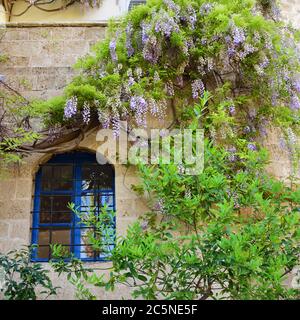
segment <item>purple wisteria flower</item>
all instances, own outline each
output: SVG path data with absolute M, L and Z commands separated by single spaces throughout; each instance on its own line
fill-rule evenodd
M 267 34 L 265 37 L 265 48 L 269 50 L 272 50 L 273 48 L 273 44 L 271 39 L 269 35 Z
M 205 87 L 201 79 L 200 79 L 193 81 L 191 85 L 192 87 L 192 95 L 194 99 L 198 99 L 198 98 L 203 96 L 205 89 Z
M 65 106 L 64 111 L 64 115 L 65 119 L 69 119 L 73 117 L 77 112 L 77 97 L 73 97 L 69 99 L 68 99 Z
M 168 38 L 170 37 L 172 32 L 178 32 L 179 30 L 179 28 L 177 24 L 174 20 L 174 18 L 169 15 L 166 11 L 161 11 L 159 15 L 157 16 L 159 17 L 155 25 L 155 32 L 160 33 L 166 37 Z
M 180 87 L 182 88 L 184 85 L 183 76 L 181 75 L 179 76 L 177 76 L 176 79 L 176 84 Z
M 267 130 L 268 122 L 266 120 L 262 120 L 260 124 L 259 125 L 259 132 L 262 137 L 266 137 L 267 135 Z
M 252 151 L 256 151 L 257 149 L 256 145 L 252 143 L 249 143 L 247 146 L 248 149 Z
M 177 15 L 179 15 L 180 11 L 180 6 L 178 6 L 178 5 L 173 2 L 175 1 L 169 0 L 164 0 L 165 5 Z
M 149 63 L 155 64 L 157 63 L 159 58 L 161 54 L 161 45 L 160 43 L 155 36 L 150 36 L 146 42 L 144 47 L 143 50 L 143 56 L 145 60 L 151 62 Z
M 228 55 L 229 57 L 233 57 L 236 53 L 236 49 L 234 47 L 230 46 L 229 46 L 227 50 Z
M 293 86 L 296 92 L 299 93 L 300 93 L 300 79 L 296 79 L 293 83 Z
M 131 57 L 134 53 L 134 49 L 132 45 L 132 39 L 133 27 L 131 23 L 129 22 L 127 26 L 125 32 L 126 30 L 126 45 L 127 53 L 128 57 Z
M 291 128 L 288 128 L 287 131 L 287 138 L 290 145 L 291 146 L 295 146 L 297 143 L 297 138 L 294 132 Z
M 297 94 L 292 94 L 291 98 L 290 107 L 292 110 L 296 111 L 300 109 L 300 102 L 299 98 Z
M 150 98 L 148 103 L 149 107 L 150 114 L 156 117 L 161 120 L 163 120 L 165 117 L 166 107 L 166 103 L 164 100 L 158 101 L 157 101 L 152 98 Z
M 88 103 L 86 102 L 85 101 L 83 108 L 82 114 L 83 120 L 84 123 L 87 124 L 90 122 L 90 107 Z
M 143 220 L 140 225 L 143 231 L 144 230 L 145 231 L 147 229 L 149 224 L 148 225 L 148 221 L 144 220 Z
M 168 81 L 165 86 L 166 93 L 170 96 L 174 96 L 175 92 L 174 91 L 174 87 L 172 82 L 170 81 Z
M 134 78 L 131 76 L 128 78 L 128 85 L 129 87 L 133 85 L 135 82 Z
M 161 212 L 159 213 L 163 213 L 165 212 L 164 205 L 164 201 L 163 199 L 159 199 L 155 204 L 153 209 L 156 211 Z
M 243 131 L 245 134 L 249 134 L 251 132 L 251 128 L 248 126 L 246 126 L 243 130 Z
M 130 100 L 130 107 L 133 112 L 134 110 L 136 122 L 138 126 L 146 126 L 146 115 L 148 108 L 148 104 L 146 100 L 141 96 L 132 96 Z
M 113 112 L 113 115 L 111 119 L 111 122 L 113 133 L 114 136 L 117 137 L 120 135 L 120 116 L 118 112 Z
M 153 78 L 154 82 L 159 82 L 160 81 L 160 77 L 158 72 L 156 71 L 155 70 Z
M 231 162 L 236 162 L 238 160 L 238 156 L 236 154 L 237 150 L 234 146 L 229 148 L 228 149 L 229 154 L 228 156 L 228 160 Z
M 232 106 L 229 106 L 229 113 L 231 116 L 235 115 L 236 111 L 236 110 L 234 105 L 230 105 Z
M 213 8 L 213 4 L 211 3 L 204 3 L 200 8 L 200 14 L 203 15 L 208 14 L 212 9 Z
M 191 29 L 194 30 L 195 28 L 196 23 L 197 21 L 197 17 L 196 12 L 192 6 L 189 6 L 187 9 L 187 14 L 188 12 L 187 18 L 187 22 L 188 20 Z
M 110 122 L 110 116 L 106 113 L 100 110 L 98 110 L 98 119 L 100 123 L 101 123 L 103 128 L 105 129 L 109 128 Z
M 142 33 L 142 43 L 144 44 L 148 40 L 150 31 L 151 29 L 151 25 L 149 23 L 143 22 L 141 23 Z
M 110 42 L 109 46 L 111 57 L 111 59 L 115 62 L 117 62 L 116 45 L 116 39 L 112 39 Z
M 264 69 L 268 67 L 270 63 L 269 59 L 266 57 L 264 57 L 262 61 L 259 65 L 260 67 Z
M 232 29 L 233 42 L 235 45 L 239 45 L 245 42 L 246 38 L 245 33 L 243 29 L 238 27 L 234 25 Z
M 285 139 L 282 137 L 280 137 L 279 141 L 279 145 L 280 149 L 285 150 L 286 150 L 287 147 Z
M 135 74 L 138 80 L 142 77 L 143 73 L 143 72 L 142 68 L 138 67 L 135 69 Z

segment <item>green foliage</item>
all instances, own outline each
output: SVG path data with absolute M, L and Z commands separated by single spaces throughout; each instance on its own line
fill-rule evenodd
M 4 294 L 4 298 L 10 300 L 35 300 L 38 293 L 43 295 L 47 298 L 48 296 L 56 294 L 57 288 L 53 286 L 49 277 L 48 276 L 49 270 L 44 270 L 41 264 L 31 262 L 31 253 L 34 248 L 29 248 L 11 251 L 6 255 L 0 253 L 0 266 L 1 270 L 4 274 L 4 281 L 0 290 L 0 292 Z
M 299 290 L 287 287 L 283 284 L 287 274 L 299 264 L 300 206 L 299 188 L 295 190 L 294 184 L 291 189 L 278 181 L 270 179 L 264 172 L 265 152 L 243 151 L 239 153 L 243 165 L 236 172 L 228 160 L 228 153 L 221 147 L 215 147 L 206 140 L 204 171 L 196 176 L 181 175 L 173 165 L 140 166 L 143 182 L 140 188 L 151 196 L 152 210 L 143 218 L 144 222 L 135 224 L 129 228 L 127 236 L 119 240 L 112 256 L 114 270 L 108 282 L 101 283 L 108 289 L 114 289 L 117 282 L 134 287 L 134 297 L 142 297 L 148 299 L 268 299 L 299 299 Z
M 18 128 L 13 131 L 13 136 L 7 137 L 3 136 L 1 141 L 0 139 L 0 158 L 2 162 L 2 169 L 4 169 L 4 166 L 11 165 L 9 164 L 21 162 L 22 160 L 21 156 L 17 153 L 18 148 L 22 146 L 23 144 L 32 142 L 37 139 L 38 139 L 39 135 L 37 133 L 30 131 L 26 131 L 22 128 Z
M 103 254 L 110 258 L 111 254 L 111 246 L 115 238 L 114 220 L 115 214 L 105 205 L 101 208 L 100 212 L 96 212 L 96 208 L 94 207 L 89 208 L 89 212 L 82 213 L 75 205 L 74 203 L 70 203 L 69 208 L 73 213 L 79 217 L 83 226 L 87 228 L 84 234 L 85 241 L 90 249 L 94 251 L 96 255 Z M 103 275 L 98 276 L 97 274 L 93 273 L 94 269 L 86 267 L 81 261 L 68 252 L 66 253 L 63 246 L 58 244 L 56 244 L 51 247 L 52 258 L 51 265 L 56 273 L 57 272 L 59 276 L 62 274 L 66 275 L 68 280 L 76 289 L 76 298 L 83 300 L 95 300 L 96 298 L 86 286 L 87 282 L 88 283 L 98 286 L 104 284 L 103 279 Z

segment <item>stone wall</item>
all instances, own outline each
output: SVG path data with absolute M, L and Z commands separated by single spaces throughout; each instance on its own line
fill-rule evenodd
M 95 42 L 101 40 L 105 35 L 105 25 L 76 25 L 66 24 L 62 25 L 27 27 L 8 26 L 0 45 L 0 50 L 1 54 L 7 55 L 9 59 L 0 65 L 0 74 L 5 75 L 5 81 L 27 98 L 49 98 L 60 94 L 68 81 L 74 74 L 72 67 L 78 58 L 88 53 Z

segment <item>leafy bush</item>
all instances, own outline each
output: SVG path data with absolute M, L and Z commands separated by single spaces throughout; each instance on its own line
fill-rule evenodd
M 35 263 L 31 263 L 31 256 L 32 248 L 27 249 L 21 249 L 8 252 L 7 255 L 0 254 L 0 267 L 4 273 L 3 285 L 0 289 L 0 292 L 4 294 L 4 298 L 10 300 L 33 300 L 37 299 L 37 293 L 43 294 L 47 297 L 51 295 L 55 295 L 57 288 L 53 286 L 49 277 L 48 276 L 48 270 L 44 270 L 41 264 Z

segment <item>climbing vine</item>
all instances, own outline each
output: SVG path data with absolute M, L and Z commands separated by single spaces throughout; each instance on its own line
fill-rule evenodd
M 82 72 L 65 88 L 65 96 L 35 105 L 32 112 L 44 112 L 46 124 L 87 125 L 91 118 L 97 117 L 103 127 L 111 126 L 118 136 L 120 120 L 135 120 L 136 126 L 146 126 L 146 115 L 150 113 L 159 118 L 163 118 L 168 106 L 172 105 L 178 121 L 182 123 L 187 119 L 186 113 L 187 107 L 196 103 L 206 90 L 210 91 L 213 97 L 208 104 L 201 121 L 211 139 L 234 143 L 237 136 L 242 138 L 253 144 L 257 136 L 265 136 L 268 126 L 277 126 L 281 128 L 287 144 L 295 149 L 294 137 L 299 131 L 300 88 L 299 71 L 299 58 L 296 44 L 298 40 L 298 32 L 277 19 L 267 19 L 261 12 L 261 1 L 189 1 L 154 1 L 133 10 L 119 23 L 111 23 L 109 30 L 109 37 L 94 48 L 94 53 L 78 61 L 77 66 Z

